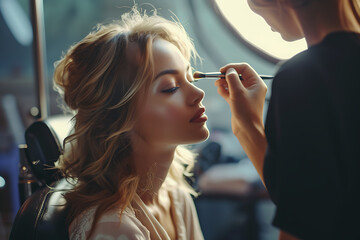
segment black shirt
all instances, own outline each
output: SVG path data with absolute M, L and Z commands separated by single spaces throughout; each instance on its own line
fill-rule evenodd
M 273 80 L 272 93 L 269 105 L 265 127 L 268 145 L 264 166 L 264 173 L 265 183 L 271 197 L 277 206 L 274 225 L 302 239 L 360 239 L 360 88 L 360 34 L 345 32 L 331 33 L 320 43 L 299 54 L 283 64 Z

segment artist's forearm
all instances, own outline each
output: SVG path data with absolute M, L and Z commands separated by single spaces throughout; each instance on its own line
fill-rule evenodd
M 255 124 L 248 128 L 243 132 L 239 131 L 239 132 L 235 134 L 250 160 L 251 160 L 259 175 L 264 184 L 263 171 L 264 159 L 266 151 L 267 146 L 267 142 L 264 129 L 263 124 L 259 124 Z

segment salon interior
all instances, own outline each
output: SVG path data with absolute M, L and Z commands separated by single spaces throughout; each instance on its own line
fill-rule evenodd
M 0 239 L 8 239 L 17 213 L 24 201 L 35 193 L 44 183 L 39 183 L 38 171 L 28 166 L 32 160 L 26 153 L 26 147 L 29 143 L 25 136 L 26 130 L 35 122 L 48 119 L 55 119 L 52 124 L 56 125 L 56 120 L 63 118 L 63 111 L 59 106 L 58 94 L 53 90 L 52 77 L 54 69 L 54 62 L 60 57 L 61 52 L 86 35 L 95 24 L 117 18 L 135 3 L 131 0 L 63 0 L 59 1 L 43 0 L 0 0 L 0 166 Z M 206 240 L 270 240 L 277 239 L 278 231 L 271 223 L 275 208 L 264 188 L 253 166 L 231 130 L 230 111 L 226 101 L 220 97 L 214 84 L 215 79 L 208 79 L 195 84 L 205 91 L 204 103 L 208 119 L 207 124 L 211 134 L 205 142 L 191 146 L 198 154 L 194 170 L 193 187 L 201 193 L 194 201 L 203 233 Z M 220 67 L 233 62 L 248 62 L 260 74 L 273 76 L 281 62 L 305 49 L 305 42 L 301 41 L 285 43 L 278 34 L 273 32 L 262 18 L 251 12 L 246 1 L 230 0 L 225 1 L 219 0 L 135 0 L 139 7 L 151 11 L 155 8 L 160 16 L 170 19 L 177 18 L 193 40 L 202 62 L 192 65 L 196 70 L 202 72 L 217 72 Z M 271 80 L 264 80 L 268 87 L 267 102 L 271 91 Z

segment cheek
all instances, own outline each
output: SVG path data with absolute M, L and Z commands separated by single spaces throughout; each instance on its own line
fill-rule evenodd
M 159 119 L 159 121 L 171 121 L 171 122 L 184 118 L 184 114 L 186 116 L 183 93 L 182 95 L 178 90 L 178 92 L 164 99 L 163 97 L 156 98 L 151 102 L 149 107 L 150 109 L 151 114 L 155 117 Z
M 186 113 L 183 108 L 178 105 L 174 104 L 149 104 L 140 116 L 136 129 L 137 133 L 141 136 L 148 141 L 156 142 L 161 141 L 170 142 L 177 138 L 188 128 L 187 124 L 189 120 L 187 118 Z
M 161 124 L 172 123 L 176 122 L 184 118 L 184 110 L 179 105 L 175 104 L 170 104 L 168 105 L 161 105 L 153 106 L 150 111 L 146 112 L 149 116 L 149 118 L 154 120 Z
M 142 110 L 142 112 L 139 116 L 139 122 L 143 132 L 155 131 L 162 132 L 168 131 L 172 131 L 174 127 L 178 127 L 189 121 L 189 117 L 182 100 L 174 97 L 173 99 L 169 100 L 170 99 L 165 100 L 161 98 L 156 100 L 148 101 L 146 106 Z

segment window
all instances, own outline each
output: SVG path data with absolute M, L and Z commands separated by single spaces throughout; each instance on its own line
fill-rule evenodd
M 280 34 L 276 32 L 273 32 L 269 26 L 262 17 L 256 14 L 250 9 L 246 0 L 229 0 L 225 1 L 219 0 L 214 0 L 214 5 L 216 12 L 218 12 L 222 18 L 229 26 L 239 36 L 241 40 L 250 45 L 250 47 L 259 53 L 264 55 L 268 58 L 275 62 L 282 60 L 287 59 L 304 50 L 307 48 L 305 40 L 303 39 L 292 42 L 287 42 L 281 38 Z

